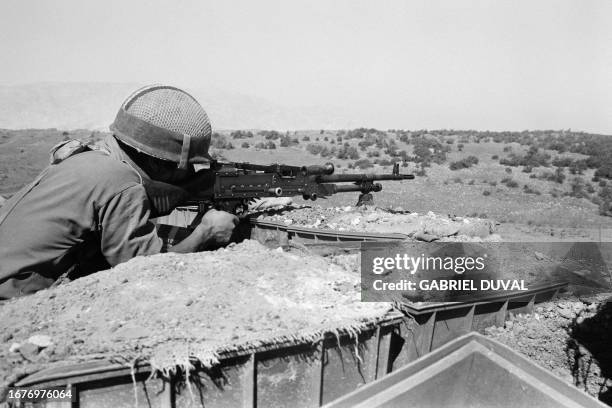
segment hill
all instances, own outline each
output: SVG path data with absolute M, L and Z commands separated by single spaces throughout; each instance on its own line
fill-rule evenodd
M 123 100 L 143 84 L 129 83 L 40 83 L 14 86 L 0 86 L 0 128 L 9 129 L 19 129 L 30 128 L 84 129 L 107 130 Z M 315 107 L 289 107 L 277 105 L 264 99 L 226 91 L 216 88 L 186 88 L 200 102 L 209 115 L 214 129 L 314 129 L 338 127 L 345 127 L 347 122 L 337 110 L 332 111 Z

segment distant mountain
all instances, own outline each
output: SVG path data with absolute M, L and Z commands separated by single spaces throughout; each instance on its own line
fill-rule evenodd
M 118 107 L 131 92 L 141 86 L 140 84 L 120 83 L 39 83 L 13 86 L 0 86 L 0 128 L 12 129 L 35 128 L 83 129 L 106 130 L 115 117 Z M 215 89 L 187 89 L 202 105 L 210 116 L 214 129 L 329 129 L 346 127 L 348 123 L 337 111 L 331 112 L 322 108 L 301 108 L 280 106 L 263 99 Z

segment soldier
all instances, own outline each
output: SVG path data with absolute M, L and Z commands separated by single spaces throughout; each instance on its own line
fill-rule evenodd
M 50 286 L 62 275 L 79 276 L 111 267 L 137 256 L 157 254 L 162 250 L 162 241 L 158 236 L 152 218 L 170 213 L 187 192 L 179 186 L 194 174 L 194 165 L 207 163 L 212 159 L 208 153 L 211 137 L 211 127 L 206 113 L 196 100 L 186 92 L 170 86 L 148 86 L 133 93 L 122 105 L 111 128 L 112 133 L 97 147 L 83 145 L 77 141 L 63 142 L 52 150 L 51 163 L 33 182 L 14 195 L 0 210 L 0 299 L 6 299 L 31 293 Z M 186 239 L 168 250 L 175 252 L 194 252 L 207 246 L 227 243 L 238 220 L 236 216 L 222 211 L 211 210 L 206 213 L 201 222 Z

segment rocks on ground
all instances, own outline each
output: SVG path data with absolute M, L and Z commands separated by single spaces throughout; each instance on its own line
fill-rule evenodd
M 495 221 L 488 219 L 444 216 L 430 212 L 423 214 L 394 210 L 387 210 L 372 206 L 352 207 L 353 206 L 325 208 L 318 206 L 290 207 L 283 211 L 258 215 L 259 220 L 279 222 L 288 225 L 295 225 L 308 228 L 316 228 L 340 231 L 348 231 L 382 233 L 400 233 L 416 239 L 428 241 L 435 240 L 458 241 L 501 241 L 499 235 L 495 234 L 496 226 Z
M 587 298 L 570 297 L 537 305 L 533 314 L 518 314 L 505 323 L 505 327 L 491 327 L 486 330 L 486 334 L 520 352 L 541 366 L 550 370 L 558 376 L 606 403 L 612 403 L 612 325 L 612 312 L 609 301 L 611 294 L 601 294 Z

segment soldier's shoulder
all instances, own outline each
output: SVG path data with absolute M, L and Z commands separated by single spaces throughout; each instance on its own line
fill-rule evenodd
M 104 181 L 116 183 L 127 184 L 133 183 L 138 184 L 142 184 L 142 180 L 137 171 L 127 163 L 119 161 L 104 153 L 99 151 L 89 151 L 75 155 L 61 164 L 72 172 L 77 171 L 80 179 L 98 183 Z

